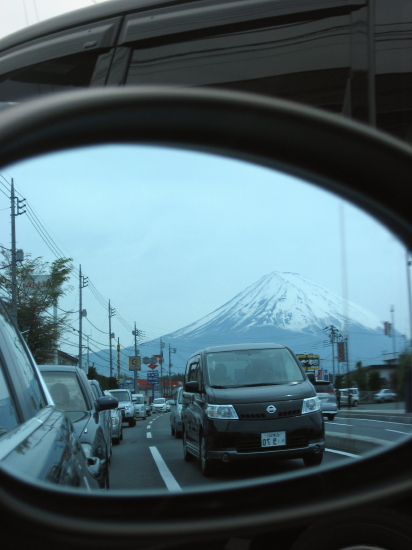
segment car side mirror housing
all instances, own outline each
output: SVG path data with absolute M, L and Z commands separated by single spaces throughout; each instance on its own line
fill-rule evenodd
M 195 393 L 200 393 L 200 390 L 198 381 L 191 381 L 185 383 L 185 391 Z
M 109 410 L 114 409 L 118 407 L 118 401 L 116 398 L 108 396 L 104 396 L 99 398 L 96 400 L 96 410 L 99 412 L 106 410 Z

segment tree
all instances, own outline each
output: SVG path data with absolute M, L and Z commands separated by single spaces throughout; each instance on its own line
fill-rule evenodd
M 405 350 L 399 355 L 397 367 L 396 372 L 396 390 L 400 399 L 405 399 L 405 378 L 407 371 L 411 369 L 412 360 L 411 356 L 411 352 L 409 350 Z
M 368 382 L 370 390 L 371 391 L 379 391 L 382 387 L 382 380 L 379 371 L 371 371 L 369 374 L 368 378 Z
M 89 366 L 88 371 L 87 377 L 91 380 L 96 379 L 100 384 L 102 390 L 118 389 L 118 385 L 117 380 L 113 377 L 107 377 L 103 375 L 98 374 L 95 366 Z
M 363 362 L 359 361 L 356 364 L 356 368 L 355 372 L 352 372 L 352 378 L 356 386 L 358 387 L 359 391 L 367 391 L 368 389 L 368 380 L 365 368 L 361 366 Z
M 41 364 L 49 362 L 53 358 L 56 342 L 66 330 L 67 313 L 55 319 L 51 312 L 51 308 L 57 304 L 59 298 L 71 290 L 70 286 L 63 286 L 69 280 L 72 269 L 71 259 L 65 258 L 59 258 L 51 263 L 43 261 L 41 257 L 33 259 L 28 254 L 23 262 L 19 262 L 16 269 L 17 279 L 17 324 L 27 343 L 37 363 Z M 1 272 L 0 283 L 5 303 L 11 309 L 12 284 L 11 269 L 11 253 L 3 249 L 2 253 L 4 258 L 0 263 Z M 44 281 L 39 281 L 38 276 L 44 276 Z

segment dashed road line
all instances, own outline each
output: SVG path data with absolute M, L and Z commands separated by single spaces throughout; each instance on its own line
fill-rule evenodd
M 165 482 L 167 489 L 171 492 L 178 492 L 182 491 L 182 489 L 175 479 L 158 451 L 157 447 L 149 447 L 160 474 Z
M 360 455 L 358 455 L 342 451 L 335 450 L 333 449 L 328 449 L 328 447 L 325 451 L 337 454 L 341 454 L 342 455 L 354 458 L 360 458 Z

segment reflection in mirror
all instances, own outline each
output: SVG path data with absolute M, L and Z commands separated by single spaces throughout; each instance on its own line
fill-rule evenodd
M 14 214 L 16 245 L 25 255 L 17 264 L 18 324 L 38 363 L 78 364 L 106 390 L 119 387 L 144 396 L 147 403 L 134 412 L 136 423 L 124 419 L 122 434 L 116 431 L 110 468 L 110 489 L 180 491 L 190 487 L 303 470 L 306 466 L 301 458 L 264 460 L 264 433 L 277 450 L 305 447 L 308 441 L 293 440 L 288 431 L 294 416 L 302 415 L 303 393 L 292 388 L 301 387 L 304 376 L 297 375 L 290 364 L 286 384 L 270 379 L 264 393 L 241 381 L 239 366 L 248 367 L 245 355 L 233 356 L 226 366 L 238 391 L 230 409 L 212 409 L 230 427 L 227 415 L 246 413 L 244 438 L 231 438 L 230 461 L 222 461 L 210 477 L 202 475 L 201 461 L 183 460 L 181 419 L 187 404 L 181 391 L 188 359 L 197 351 L 211 346 L 278 343 L 286 346 L 296 354 L 316 389 L 325 423 L 326 446 L 321 467 L 357 457 L 409 435 L 411 427 L 405 415 L 405 373 L 410 360 L 410 337 L 408 289 L 408 258 L 404 246 L 374 219 L 338 197 L 287 174 L 235 160 L 196 152 L 147 146 L 117 145 L 84 148 L 57 153 L 10 166 L 1 172 L 2 276 L 2 297 L 10 298 L 10 200 L 12 179 L 17 197 Z M 299 407 L 273 422 L 254 413 L 275 399 L 282 402 L 300 401 Z M 40 317 L 57 323 L 57 333 L 41 338 L 35 325 Z M 207 399 L 227 405 L 227 382 L 216 385 Z M 33 305 L 42 296 L 48 307 L 36 310 L 35 321 L 22 317 Z M 194 416 L 190 428 L 200 440 L 203 436 Z M 194 398 L 199 405 L 206 399 L 201 385 Z M 226 358 L 221 353 L 211 360 L 213 369 Z M 159 397 L 163 407 L 149 405 Z M 251 448 L 240 445 L 249 437 Z M 244 460 L 251 452 L 255 459 Z M 44 296 L 53 293 L 51 302 Z

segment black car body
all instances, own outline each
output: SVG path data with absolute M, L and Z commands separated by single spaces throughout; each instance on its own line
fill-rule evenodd
M 97 489 L 98 485 L 95 477 L 100 475 L 101 466 L 98 460 L 87 460 L 71 423 L 65 414 L 54 407 L 53 401 L 29 351 L 22 337 L 16 329 L 2 301 L 0 300 L 0 444 L 0 464 L 8 471 L 36 481 L 56 484 L 62 486 L 80 487 L 86 489 Z
M 57 408 L 64 411 L 73 424 L 76 433 L 87 457 L 97 457 L 102 464 L 101 474 L 98 480 L 101 488 L 109 488 L 109 467 L 111 447 L 111 436 L 107 441 L 106 411 L 117 407 L 117 399 L 107 396 L 103 396 L 96 399 L 84 371 L 78 367 L 58 365 L 40 365 L 39 369 L 51 394 Z M 56 396 L 61 390 L 62 398 Z
M 26 98 L 87 87 L 144 85 L 203 86 L 275 96 L 317 107 L 374 125 L 403 139 L 410 140 L 409 119 L 412 102 L 410 91 L 411 68 L 408 37 L 411 31 L 410 5 L 408 1 L 325 0 L 294 3 L 289 0 L 253 0 L 237 2 L 233 0 L 166 0 L 160 3 L 155 0 L 118 0 L 114 2 L 104 2 L 32 25 L 0 40 L 0 102 L 19 102 Z
M 301 365 L 289 348 L 275 344 L 240 344 L 206 348 L 194 354 L 187 362 L 183 399 L 182 421 L 184 456 L 187 461 L 194 456 L 200 457 L 203 474 L 209 475 L 217 463 L 260 458 L 302 458 L 307 466 L 321 463 L 325 447 L 324 424 L 319 400 Z

